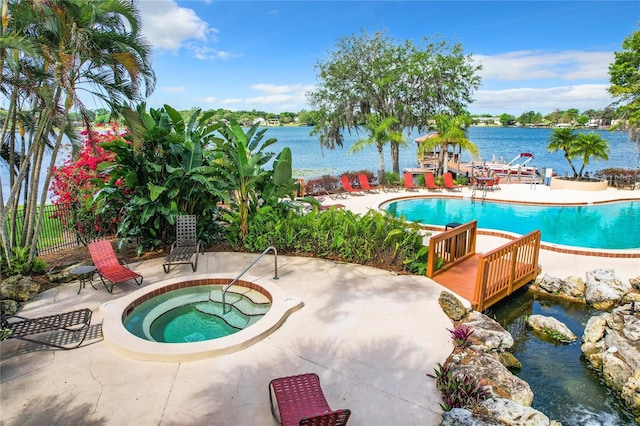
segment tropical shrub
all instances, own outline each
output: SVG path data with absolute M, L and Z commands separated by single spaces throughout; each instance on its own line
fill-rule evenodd
M 215 128 L 223 138 L 217 137 L 212 139 L 217 145 L 215 163 L 220 168 L 220 177 L 229 191 L 228 199 L 232 208 L 226 217 L 229 221 L 238 224 L 239 239 L 244 239 L 248 232 L 248 223 L 250 215 L 255 214 L 262 205 L 276 205 L 281 198 L 288 197 L 292 199 L 297 188 L 295 181 L 291 176 L 291 151 L 286 147 L 276 158 L 273 164 L 273 170 L 268 170 L 264 167 L 271 161 L 275 154 L 265 150 L 278 141 L 274 138 L 270 138 L 263 141 L 267 129 L 258 130 L 260 124 L 255 124 L 245 132 L 236 121 L 230 120 L 228 124 L 221 122 Z
M 207 124 L 212 112 L 201 114 L 198 109 L 185 121 L 179 112 L 167 105 L 160 109 L 150 109 L 147 113 L 145 104 L 140 104 L 135 111 L 127 109 L 122 110 L 127 126 L 132 130 L 125 138 L 101 144 L 104 149 L 113 154 L 113 161 L 100 163 L 98 170 L 107 180 L 96 196 L 99 212 L 112 211 L 115 207 L 121 211 L 122 219 L 118 226 L 118 234 L 123 239 L 136 240 L 138 255 L 145 249 L 171 242 L 175 237 L 175 227 L 176 217 L 181 214 L 191 214 L 208 220 L 199 220 L 198 236 L 207 244 L 212 242 L 207 239 L 219 234 L 217 219 L 221 216 L 217 202 L 228 200 L 226 182 L 221 179 L 220 168 L 215 166 L 217 158 L 212 142 L 217 125 Z
M 465 324 L 463 324 L 458 327 L 454 327 L 454 329 L 446 329 L 450 332 L 452 340 L 456 348 L 463 348 L 468 346 L 470 341 L 470 336 L 475 332 Z
M 262 207 L 248 221 L 247 234 L 243 241 L 237 238 L 239 224 L 231 223 L 227 235 L 234 244 L 248 251 L 259 252 L 272 245 L 277 247 L 279 252 L 293 255 L 301 254 L 362 264 L 418 274 L 424 274 L 426 270 L 427 247 L 423 245 L 423 236 L 416 225 L 409 224 L 386 213 L 371 210 L 362 216 L 347 210 L 335 209 L 320 211 L 316 208 L 310 213 L 303 215 L 284 204 L 273 207 Z
M 472 409 L 480 403 L 489 397 L 489 392 L 481 384 L 479 380 L 474 377 L 468 376 L 464 374 L 454 374 L 447 364 L 443 367 L 439 362 L 437 368 L 433 370 L 435 374 L 427 374 L 427 376 L 436 380 L 436 386 L 440 393 L 442 401 L 440 405 L 443 411 L 450 411 L 454 408 L 463 408 Z

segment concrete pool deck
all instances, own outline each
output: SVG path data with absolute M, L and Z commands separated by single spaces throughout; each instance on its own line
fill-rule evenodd
M 81 348 L 65 351 L 14 340 L 0 343 L 0 425 L 128 424 L 136 425 L 210 424 L 221 425 L 275 425 L 270 413 L 267 386 L 272 378 L 307 372 L 318 373 L 330 407 L 352 409 L 349 425 L 431 425 L 439 423 L 441 408 L 433 380 L 425 376 L 452 351 L 448 329 L 452 323 L 441 311 L 436 299 L 443 288 L 427 277 L 398 275 L 378 269 L 311 258 L 278 256 L 279 281 L 273 281 L 273 258 L 268 254 L 242 278 L 254 282 L 273 282 L 288 294 L 303 301 L 304 307 L 291 315 L 279 329 L 263 340 L 241 351 L 209 359 L 185 362 L 155 362 L 134 360 L 109 347 L 101 338 L 102 304 L 132 293 L 139 288 L 132 282 L 116 286 L 110 295 L 98 281 L 96 291 L 89 286 L 77 294 L 78 282 L 72 282 L 42 293 L 19 312 L 30 317 L 88 307 L 94 311 L 90 335 Z M 640 275 L 640 260 L 581 256 L 541 250 L 542 272 L 561 277 L 580 275 L 597 268 L 613 268 L 622 280 Z M 640 192 L 616 190 L 576 194 L 571 191 L 551 191 L 546 187 L 532 188 L 528 185 L 505 185 L 489 197 L 517 201 L 564 202 L 595 202 L 610 199 L 639 199 Z M 252 254 L 224 253 L 206 253 L 199 263 L 198 274 L 235 275 L 256 257 Z M 352 196 L 335 201 L 358 213 L 377 208 L 383 201 L 404 196 L 427 195 L 427 191 Z M 166 276 L 162 270 L 162 258 L 130 265 L 145 277 L 143 287 L 172 277 L 193 275 L 189 265 L 181 265 Z M 505 239 L 480 235 L 478 239 L 478 251 L 488 251 L 502 244 Z

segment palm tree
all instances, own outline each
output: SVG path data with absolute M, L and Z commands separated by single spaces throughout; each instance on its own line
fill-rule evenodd
M 467 115 L 452 116 L 445 114 L 439 114 L 434 119 L 434 124 L 430 129 L 436 131 L 435 136 L 430 137 L 420 144 L 418 151 L 419 155 L 433 150 L 436 146 L 440 148 L 438 168 L 442 175 L 448 171 L 448 150 L 450 145 L 457 146 L 462 150 L 468 151 L 475 157 L 479 155 L 479 151 L 476 145 L 466 137 L 466 129 L 471 123 L 471 117 Z
M 401 144 L 406 142 L 403 133 L 391 129 L 400 123 L 395 117 L 390 117 L 381 120 L 379 116 L 375 114 L 371 114 L 367 116 L 366 130 L 369 132 L 369 137 L 357 140 L 348 150 L 349 154 L 361 151 L 367 146 L 375 145 L 379 155 L 379 164 L 378 177 L 382 183 L 385 178 L 385 165 L 383 149 L 385 144 L 389 142 Z
M 578 173 L 572 161 L 575 156 L 573 150 L 577 136 L 576 130 L 568 126 L 563 128 L 558 128 L 554 129 L 550 137 L 547 149 L 549 153 L 562 150 L 565 158 L 569 164 L 574 174 L 574 178 L 578 179 Z
M 48 171 L 44 179 L 44 188 L 48 187 L 51 177 L 51 171 L 62 143 L 64 132 L 68 130 L 68 116 L 73 107 L 78 109 L 88 128 L 89 124 L 88 112 L 78 94 L 78 90 L 85 90 L 113 107 L 127 100 L 139 100 L 152 93 L 155 83 L 155 76 L 150 65 L 150 47 L 140 34 L 140 17 L 134 3 L 126 0 L 50 0 L 46 2 L 26 1 L 9 3 L 10 11 L 7 32 L 18 34 L 33 45 L 37 54 L 23 54 L 15 68 L 19 73 L 11 80 L 3 79 L 3 84 L 19 90 L 19 97 L 30 110 L 37 111 L 34 132 L 30 135 L 31 145 L 23 166 L 32 163 L 26 208 L 25 223 L 36 226 L 29 227 L 20 244 L 32 247 L 31 259 L 34 255 L 41 219 L 35 220 L 35 208 L 41 180 L 39 174 L 46 143 L 51 140 L 52 150 Z M 7 252 L 9 245 L 4 230 L 8 209 L 16 198 L 26 171 L 20 170 L 8 199 L 0 211 L 0 231 Z M 46 190 L 40 196 L 40 207 L 45 206 Z
M 583 162 L 582 166 L 578 173 L 578 178 L 581 179 L 583 175 L 583 171 L 586 165 L 588 165 L 591 158 L 598 160 L 602 159 L 606 161 L 608 158 L 608 153 L 609 149 L 608 142 L 598 134 L 594 132 L 582 133 L 577 137 L 575 142 L 574 153 L 576 157 L 581 157 Z

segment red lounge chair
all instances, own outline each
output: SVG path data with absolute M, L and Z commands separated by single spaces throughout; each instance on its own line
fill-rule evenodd
M 108 240 L 102 239 L 89 243 L 88 248 L 97 271 L 107 291 L 111 293 L 115 284 L 130 280 L 134 280 L 138 286 L 142 284 L 143 277 L 129 268 L 118 260 L 111 244 Z M 111 282 L 111 289 L 106 285 L 105 279 Z
M 415 191 L 419 188 L 415 185 L 413 178 L 413 174 L 404 172 L 404 188 L 409 191 Z
M 445 188 L 450 191 L 461 191 L 461 186 L 454 183 L 453 180 L 452 173 L 448 172 L 443 175 L 444 183 Z
M 442 187 L 440 186 L 435 183 L 435 179 L 433 174 L 434 173 L 429 172 L 425 173 L 425 182 L 426 188 L 430 191 L 441 191 Z
M 378 187 L 372 186 L 370 184 L 368 178 L 366 174 L 359 174 L 358 177 L 361 188 L 367 192 L 372 193 L 379 193 L 379 191 Z
M 284 426 L 311 425 L 331 425 L 340 426 L 346 424 L 351 413 L 349 409 L 331 410 L 321 389 L 319 378 L 314 372 L 300 375 L 285 377 L 272 380 L 269 384 L 269 393 L 272 415 L 277 419 L 273 401 L 274 394 L 278 408 L 280 424 Z
M 364 195 L 364 191 L 353 187 L 347 175 L 342 175 L 341 178 L 341 183 L 343 187 L 346 192 L 358 195 Z

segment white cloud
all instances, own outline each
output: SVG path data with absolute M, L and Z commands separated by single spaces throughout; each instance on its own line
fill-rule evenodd
M 484 67 L 480 72 L 483 80 L 492 80 L 490 79 L 513 81 L 540 79 L 557 79 L 566 81 L 585 80 L 597 80 L 608 79 L 608 67 L 614 58 L 614 52 L 599 52 L 567 51 L 551 53 L 524 50 L 504 53 L 492 56 L 482 55 L 473 55 L 474 59 Z
M 546 114 L 556 109 L 563 110 L 571 108 L 576 108 L 581 111 L 589 109 L 603 109 L 613 101 L 607 90 L 609 84 L 585 84 L 581 85 L 560 86 L 545 88 L 519 88 L 499 90 L 480 90 L 475 93 L 475 101 L 469 108 L 474 113 L 489 113 L 493 114 L 508 113 L 516 115 L 529 111 L 534 111 Z
M 161 90 L 165 92 L 172 93 L 183 93 L 185 89 L 185 87 L 184 86 L 180 86 L 176 87 L 164 86 L 166 87 L 161 87 Z
M 306 93 L 314 88 L 314 86 L 301 84 L 293 85 L 254 84 L 250 88 L 264 93 L 258 96 L 248 98 L 245 102 L 248 106 L 255 106 L 257 105 L 268 106 L 270 111 L 276 112 L 291 111 L 297 111 L 304 108 L 308 108 L 306 105 Z
M 169 50 L 174 52 L 181 48 L 187 40 L 210 41 L 217 30 L 209 27 L 209 24 L 196 15 L 192 9 L 181 7 L 171 0 L 140 0 L 138 4 L 143 20 L 143 32 L 154 47 Z

